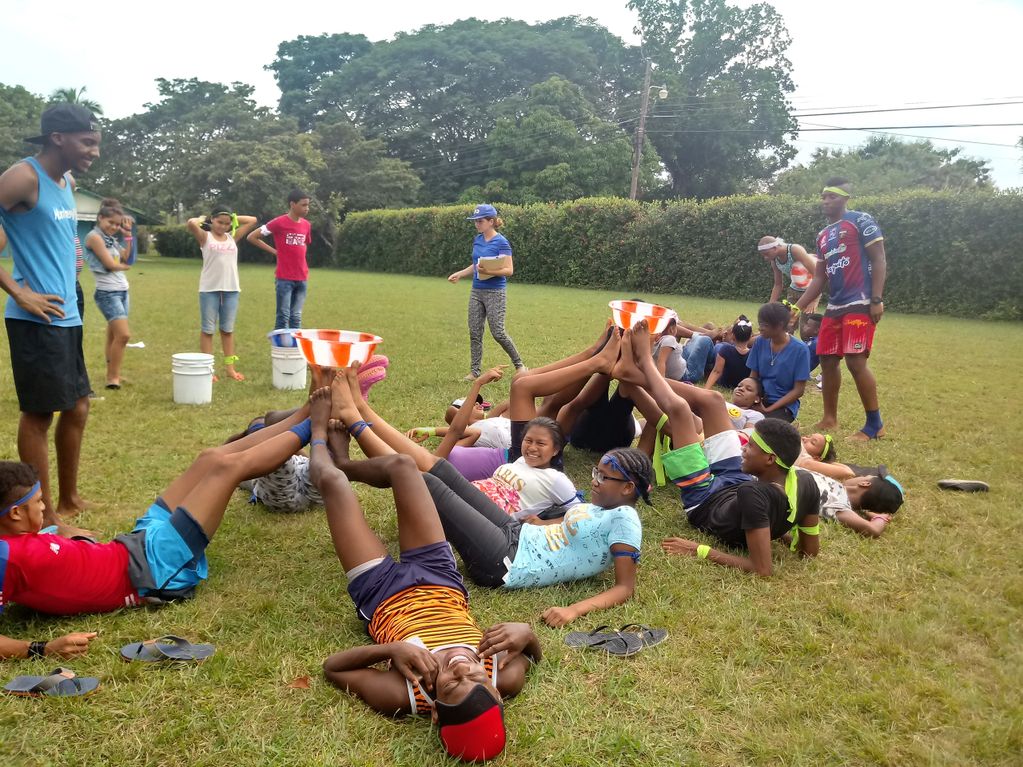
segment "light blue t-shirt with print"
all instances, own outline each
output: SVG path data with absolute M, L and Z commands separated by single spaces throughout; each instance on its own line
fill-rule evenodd
M 624 544 L 640 550 L 642 537 L 642 528 L 637 511 L 631 505 L 607 509 L 591 504 L 580 504 L 569 509 L 560 523 L 549 525 L 524 524 L 521 529 L 517 552 L 505 580 L 506 588 L 522 588 L 544 586 L 587 578 L 610 568 L 613 558 L 610 547 L 615 544 Z

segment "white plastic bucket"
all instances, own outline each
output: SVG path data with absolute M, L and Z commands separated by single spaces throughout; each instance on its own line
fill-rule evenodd
M 274 388 L 285 390 L 297 390 L 306 388 L 306 376 L 307 364 L 301 349 L 297 347 L 278 347 L 274 346 L 270 349 L 272 368 L 272 381 Z
M 173 395 L 174 402 L 180 404 L 209 404 L 212 400 L 212 391 L 214 359 L 213 355 L 201 353 L 181 353 L 172 355 Z

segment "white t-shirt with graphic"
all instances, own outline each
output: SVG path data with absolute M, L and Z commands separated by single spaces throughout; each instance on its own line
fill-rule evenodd
M 524 458 L 520 457 L 514 463 L 501 464 L 490 479 L 474 481 L 473 485 L 510 515 L 524 516 L 541 511 L 553 505 L 571 505 L 577 491 L 571 480 L 561 471 L 551 468 L 534 468 L 527 465 Z
M 224 240 L 217 240 L 211 232 L 206 232 L 206 241 L 201 249 L 203 264 L 199 284 L 199 292 L 211 292 L 218 291 L 233 292 L 240 291 L 240 283 L 238 269 L 238 247 L 233 237 L 227 234 Z

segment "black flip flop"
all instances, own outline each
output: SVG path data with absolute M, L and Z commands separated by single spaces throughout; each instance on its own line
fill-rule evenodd
M 619 631 L 623 634 L 636 634 L 642 642 L 644 648 L 652 647 L 666 640 L 669 632 L 665 629 L 654 629 L 642 624 L 625 624 Z
M 210 644 L 194 644 L 183 638 L 172 635 L 166 635 L 155 639 L 132 643 L 124 646 L 120 649 L 121 658 L 128 662 L 135 660 L 149 663 L 168 662 L 199 662 L 205 660 L 213 655 L 216 649 Z
M 954 490 L 964 492 L 987 492 L 991 489 L 987 482 L 976 480 L 943 479 L 938 482 L 939 488 L 947 490 Z
M 608 625 L 602 625 L 589 632 L 583 632 L 579 631 L 569 632 L 565 637 L 565 644 L 573 648 L 592 647 L 616 636 L 618 632 L 616 632 Z
M 566 636 L 565 641 L 570 647 L 585 647 L 603 651 L 619 657 L 626 657 L 636 654 L 644 648 L 643 640 L 636 632 L 605 631 L 610 626 L 601 626 L 590 632 L 571 632 Z
M 74 672 L 66 668 L 59 667 L 46 676 L 21 676 L 17 677 L 4 686 L 3 691 L 8 694 L 25 697 L 83 697 L 91 694 L 97 690 L 100 685 L 98 678 L 88 677 L 77 677 Z

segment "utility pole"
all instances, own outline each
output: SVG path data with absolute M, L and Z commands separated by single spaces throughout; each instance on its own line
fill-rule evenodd
M 636 130 L 636 147 L 632 155 L 632 182 L 629 186 L 629 199 L 635 199 L 639 186 L 639 162 L 642 158 L 642 148 L 643 134 L 647 129 L 647 110 L 650 105 L 650 76 L 654 68 L 648 57 L 647 62 L 647 73 L 642 76 L 642 104 L 639 108 L 639 126 Z

